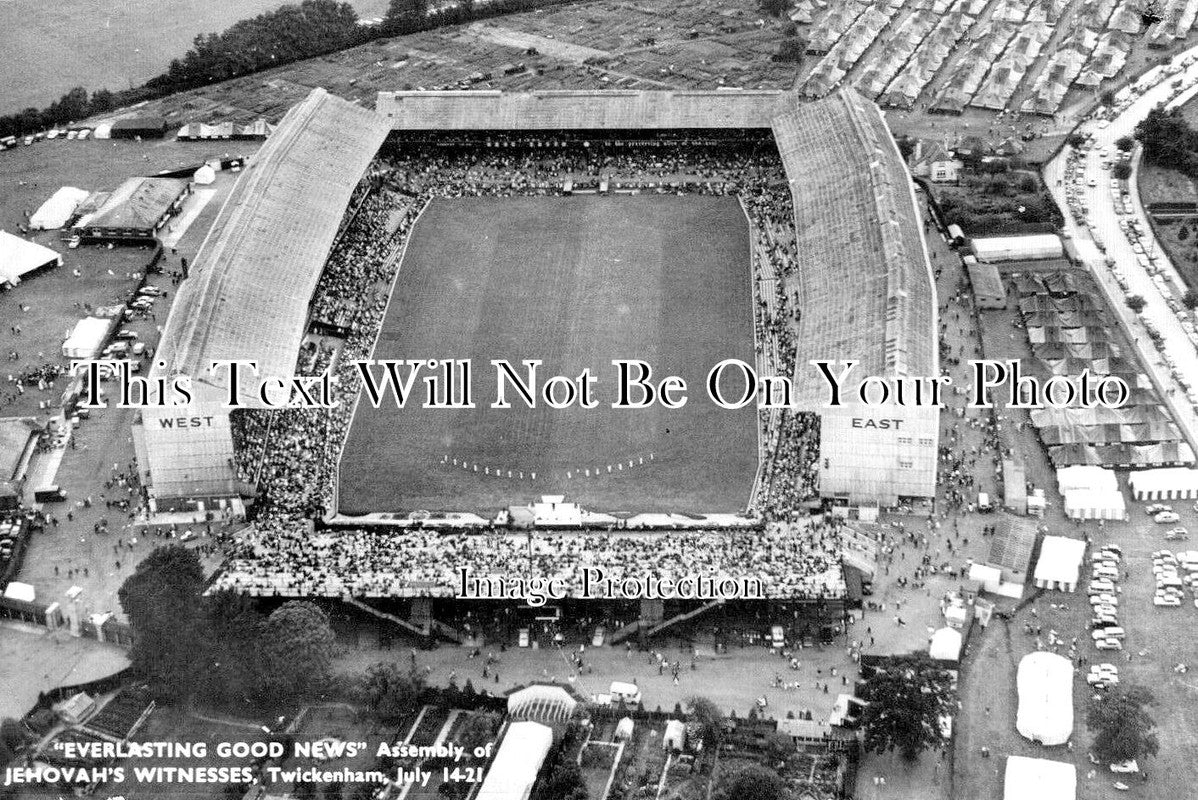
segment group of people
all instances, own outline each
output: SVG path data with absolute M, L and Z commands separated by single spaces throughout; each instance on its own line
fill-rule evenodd
M 354 531 L 313 534 L 308 522 L 333 508 L 338 456 L 349 430 L 353 406 L 349 397 L 338 408 L 239 412 L 232 417 L 240 478 L 258 484 L 255 524 L 232 552 L 223 582 L 258 594 L 300 589 L 320 594 L 383 595 L 442 591 L 457 580 L 457 568 L 467 566 L 479 575 L 530 571 L 578 585 L 581 564 L 601 565 L 613 576 L 642 572 L 646 563 L 662 574 L 690 574 L 698 563 L 708 574 L 762 577 L 772 596 L 831 595 L 843 587 L 835 535 L 818 525 L 789 521 L 794 507 L 815 494 L 819 428 L 816 416 L 791 412 L 769 420 L 767 460 L 754 508 L 767 519 L 787 520 L 765 532 L 678 533 L 662 535 L 534 535 Z M 330 365 L 341 386 L 357 386 L 352 361 L 368 357 L 385 313 L 399 253 L 423 207 L 435 197 L 561 194 L 589 184 L 671 193 L 736 194 L 755 230 L 754 272 L 775 294 L 757 305 L 757 345 L 772 353 L 770 367 L 779 375 L 794 369 L 794 321 L 783 280 L 797 269 L 789 187 L 776 150 L 755 140 L 693 143 L 685 149 L 642 142 L 510 141 L 456 145 L 410 144 L 387 148 L 358 189 L 313 298 L 313 320 L 344 332 L 340 346 L 315 345 L 299 355 L 299 374 L 319 374 Z
M 239 535 L 239 543 L 230 548 L 220 584 L 254 595 L 393 596 L 447 596 L 461 585 L 461 568 L 478 577 L 522 575 L 556 579 L 571 597 L 583 596 L 585 569 L 597 566 L 616 584 L 625 578 L 642 579 L 648 571 L 670 580 L 693 576 L 759 580 L 769 598 L 840 597 L 844 589 L 838 525 L 809 519 L 799 522 L 771 523 L 763 530 L 678 531 L 638 533 L 542 531 L 528 532 L 455 532 L 420 530 L 332 530 L 315 533 L 301 519 L 282 517 L 260 521 Z

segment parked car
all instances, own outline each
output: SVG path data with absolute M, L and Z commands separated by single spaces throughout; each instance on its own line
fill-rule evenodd
M 1181 519 L 1177 513 L 1170 511 L 1165 511 L 1157 514 L 1153 517 L 1154 521 L 1159 524 L 1170 524 L 1178 522 Z
M 1100 650 L 1111 650 L 1118 651 L 1123 649 L 1122 643 L 1117 639 L 1111 638 L 1107 638 L 1096 641 L 1095 644 L 1096 648 Z
M 1166 504 L 1151 504 L 1145 508 L 1145 513 L 1150 517 L 1162 512 L 1169 512 L 1173 511 L 1172 507 Z M 1198 510 L 1198 504 L 1196 504 L 1195 510 Z

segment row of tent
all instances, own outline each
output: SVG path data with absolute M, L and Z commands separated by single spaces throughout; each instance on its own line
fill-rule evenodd
M 230 122 L 226 122 L 214 124 L 202 123 L 190 123 L 179 129 L 176 139 L 184 141 L 227 140 L 264 140 L 275 130 L 276 126 L 261 118 L 246 125 L 240 125 Z
M 1046 275 L 1024 275 L 1017 279 L 1018 306 L 1028 334 L 1033 356 L 1021 364 L 1021 373 L 1042 382 L 1052 377 L 1067 377 L 1077 386 L 1076 377 L 1086 370 L 1093 376 L 1118 376 L 1132 391 L 1126 404 L 1119 409 L 1070 407 L 1037 409 L 1029 415 L 1056 468 L 1076 465 L 1149 466 L 1193 464 L 1193 454 L 1151 383 L 1133 358 L 1125 355 L 1122 344 L 1112 338 L 1112 328 L 1106 308 L 1098 298 L 1080 288 L 1076 277 L 1065 272 Z

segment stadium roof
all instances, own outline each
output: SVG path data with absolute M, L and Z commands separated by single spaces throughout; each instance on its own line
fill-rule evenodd
M 261 375 L 288 377 L 293 373 L 306 322 L 308 305 L 354 188 L 390 130 L 387 122 L 368 110 L 328 94 L 324 89 L 316 89 L 288 112 L 272 136 L 250 160 L 224 204 L 192 264 L 189 278 L 182 284 L 168 320 L 159 354 L 169 372 L 189 375 L 200 384 L 225 389 L 225 371 L 214 377 L 206 372 L 213 359 L 255 359 Z M 245 404 L 254 404 L 247 385 Z
M 538 91 L 523 93 L 508 93 L 497 90 L 470 91 L 413 91 L 379 92 L 375 109 L 390 120 L 392 127 L 398 130 L 478 131 L 533 130 L 730 129 L 756 128 L 768 130 L 783 92 L 776 90 L 650 91 Z
M 803 255 L 801 274 L 803 304 L 797 369 L 806 370 L 812 358 L 855 359 L 862 375 L 937 375 L 938 361 L 934 287 L 909 174 L 878 108 L 855 92 L 842 89 L 819 102 L 804 103 L 794 93 L 773 90 L 658 91 L 548 91 L 509 94 L 498 90 L 379 92 L 376 108 L 398 130 L 488 130 L 709 129 L 770 128 L 774 133 L 794 199 L 799 250 Z M 816 410 L 821 400 L 819 382 L 800 380 L 799 406 Z
M 812 359 L 851 359 L 858 362 L 857 375 L 937 376 L 938 372 L 935 290 L 910 176 L 878 108 L 855 92 L 844 88 L 824 99 L 806 104 L 790 96 L 772 126 L 793 195 L 798 250 L 801 314 L 795 369 L 805 374 Z M 802 409 L 819 410 L 825 398 L 818 379 L 796 379 L 796 401 Z

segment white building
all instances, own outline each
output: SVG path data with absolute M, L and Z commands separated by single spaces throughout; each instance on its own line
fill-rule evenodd
M 939 425 L 938 409 L 929 407 L 871 406 L 856 403 L 823 410 L 821 419 L 820 492 L 822 496 L 845 501 L 850 505 L 876 503 L 885 507 L 935 496 Z

